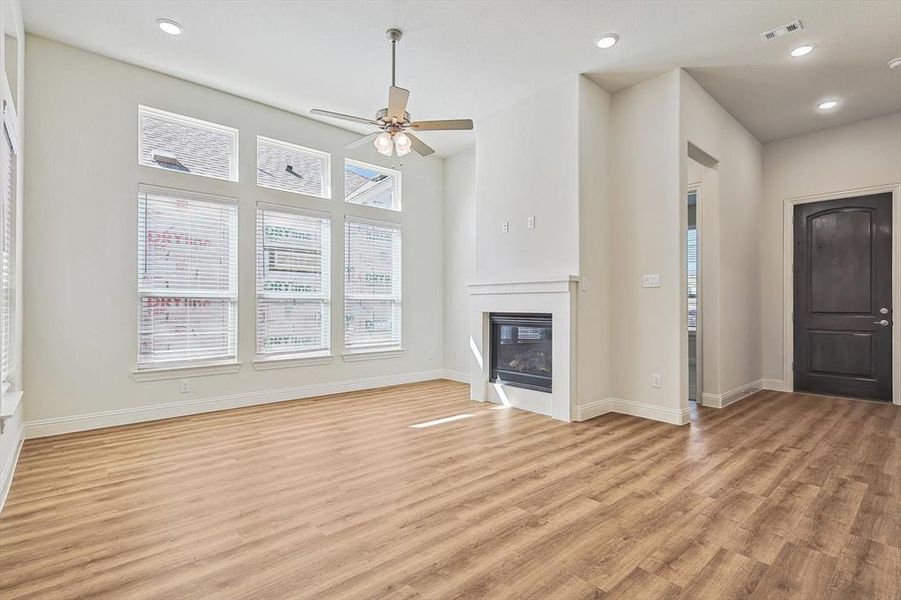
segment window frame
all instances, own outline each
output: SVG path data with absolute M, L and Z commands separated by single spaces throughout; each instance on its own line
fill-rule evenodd
M 9 311 L 9 330 L 7 338 L 0 342 L 4 346 L 0 353 L 7 353 L 7 373 L 0 373 L 0 393 L 5 394 L 14 392 L 18 387 L 15 375 L 18 368 L 18 340 L 20 335 L 18 313 L 20 309 L 18 302 L 18 279 L 19 273 L 18 240 L 19 198 L 21 183 L 19 179 L 20 148 L 17 129 L 18 115 L 6 74 L 3 72 L 0 100 L 2 111 L 0 118 L 0 136 L 7 138 L 1 140 L 3 154 L 11 152 L 11 162 L 15 156 L 15 162 L 10 165 L 14 168 L 15 186 L 8 182 L 10 194 L 9 201 L 9 209 L 12 214 L 10 221 L 9 281 L 8 290 L 0 284 L 0 319 L 7 302 L 11 304 Z M 0 197 L 0 262 L 6 245 L 5 224 L 7 213 L 6 200 Z M 9 139 L 9 149 L 5 142 Z
M 261 201 L 256 204 L 254 222 L 255 232 L 254 249 L 255 271 L 254 291 L 255 305 L 255 334 L 254 338 L 255 356 L 254 363 L 257 368 L 275 367 L 276 363 L 286 365 L 322 363 L 322 359 L 330 359 L 332 355 L 332 284 L 333 280 L 332 259 L 333 240 L 332 236 L 332 214 L 285 204 Z M 328 277 L 323 282 L 323 298 L 319 300 L 323 303 L 323 315 L 328 316 L 328 328 L 322 333 L 326 348 L 302 352 L 268 353 L 261 352 L 259 341 L 259 311 L 261 295 L 260 286 L 263 280 L 260 271 L 263 266 L 261 252 L 265 252 L 260 229 L 261 219 L 265 211 L 303 216 L 324 221 L 329 237 L 327 243 L 322 246 L 328 254 L 320 259 L 323 267 L 328 270 Z
M 257 134 L 256 139 L 256 152 L 255 156 L 256 184 L 259 187 L 292 194 L 326 200 L 332 199 L 332 175 L 331 171 L 332 165 L 331 154 L 328 152 Z M 310 194 L 264 184 L 260 183 L 259 174 L 259 149 L 261 141 L 274 146 L 279 146 L 285 149 L 319 156 L 325 159 L 325 165 L 323 178 L 323 190 L 322 195 Z
M 369 209 L 384 211 L 389 211 L 393 213 L 401 213 L 403 204 L 402 201 L 402 173 L 401 171 L 345 157 L 342 173 L 342 186 L 344 181 L 344 172 L 346 172 L 348 165 L 353 165 L 362 168 L 390 175 L 394 180 L 395 185 L 393 194 L 396 206 L 389 208 L 375 206 L 354 202 L 347 198 L 347 189 L 343 190 L 343 199 L 344 203 Z
M 344 243 L 343 312 L 342 317 L 343 337 L 342 341 L 343 357 L 345 361 L 384 357 L 389 358 L 403 355 L 405 350 L 403 339 L 404 332 L 403 321 L 403 228 L 402 222 L 380 220 L 344 214 Z M 399 313 L 396 325 L 398 329 L 398 339 L 397 344 L 385 344 L 362 346 L 348 346 L 347 327 L 347 300 L 353 301 L 379 299 L 371 297 L 350 297 L 348 293 L 347 279 L 348 273 L 348 241 L 347 228 L 349 223 L 359 223 L 379 227 L 395 229 L 399 235 L 399 263 L 398 272 L 401 280 L 397 283 L 398 294 L 396 299 L 389 298 L 398 308 Z
M 138 187 L 137 200 L 137 208 L 140 212 L 140 202 L 143 195 L 152 194 L 185 200 L 221 204 L 232 208 L 234 212 L 234 234 L 229 245 L 229 259 L 232 270 L 230 278 L 230 290 L 226 293 L 206 293 L 192 296 L 152 293 L 141 290 L 141 272 L 142 258 L 140 254 L 141 235 L 140 218 L 136 219 L 136 278 L 135 283 L 136 297 L 136 366 L 133 373 L 137 381 L 173 378 L 183 376 L 228 373 L 238 372 L 240 365 L 240 209 L 238 199 L 230 197 L 141 183 Z M 142 301 L 146 297 L 218 298 L 230 300 L 233 304 L 233 310 L 230 336 L 234 338 L 234 355 L 219 357 L 173 361 L 140 362 L 141 336 L 141 321 Z
M 239 130 L 236 128 L 205 120 L 148 106 L 143 104 L 138 104 L 137 117 L 137 164 L 141 167 L 145 167 L 163 170 L 163 171 L 222 181 L 237 183 L 240 181 L 239 150 Z M 230 154 L 229 177 L 224 177 L 183 171 L 175 169 L 168 169 L 156 164 L 149 164 L 142 162 L 144 147 L 142 136 L 142 118 L 144 114 L 179 124 L 192 126 L 227 134 L 231 137 L 232 141 Z

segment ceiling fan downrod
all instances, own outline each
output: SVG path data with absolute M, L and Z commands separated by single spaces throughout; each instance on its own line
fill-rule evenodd
M 391 86 L 396 86 L 396 47 L 402 36 L 402 30 L 392 28 L 386 31 L 386 35 L 391 44 Z

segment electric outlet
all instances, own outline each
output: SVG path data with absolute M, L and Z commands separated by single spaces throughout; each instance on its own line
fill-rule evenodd
M 434 360 L 435 356 L 435 354 L 434 350 L 430 350 L 428 353 L 428 359 L 430 360 Z
M 535 227 L 535 216 L 529 216 L 527 221 L 527 225 L 529 229 L 534 229 Z
M 501 226 L 501 229 L 503 233 L 508 233 L 509 231 L 509 223 L 508 221 L 504 221 Z
M 652 387 L 655 388 L 661 388 L 661 375 L 656 373 L 652 375 Z
M 660 274 L 643 274 L 642 277 L 642 286 L 645 288 L 659 288 L 661 285 L 661 278 Z
M 191 384 L 190 380 L 186 379 L 182 379 L 181 381 L 180 379 L 180 392 L 183 393 L 187 393 L 191 392 Z

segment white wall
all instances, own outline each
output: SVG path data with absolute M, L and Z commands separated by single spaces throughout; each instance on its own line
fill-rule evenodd
M 758 258 L 762 189 L 761 173 L 762 163 L 760 143 L 685 72 L 680 70 L 680 118 L 681 128 L 680 157 L 683 175 L 683 199 L 688 181 L 688 142 L 693 144 L 717 160 L 715 172 L 705 176 L 700 197 L 700 228 L 702 251 L 704 393 L 720 395 L 760 380 L 760 290 L 758 284 Z
M 685 211 L 680 185 L 679 144 L 679 71 L 675 70 L 612 94 L 610 135 L 611 219 L 611 289 L 611 393 L 615 398 L 676 410 L 681 406 L 680 373 L 682 302 L 680 215 Z M 641 275 L 654 273 L 661 274 L 661 288 L 642 288 Z M 657 390 L 650 385 L 653 373 L 661 374 L 662 387 Z
M 477 282 L 494 283 L 577 274 L 579 269 L 579 234 L 578 143 L 579 78 L 574 77 L 486 117 L 477 123 L 476 168 L 477 206 L 476 221 Z M 535 215 L 535 229 L 527 229 L 527 218 Z M 509 222 L 509 233 L 503 233 L 500 228 L 504 221 Z
M 475 280 L 475 149 L 446 158 L 444 168 L 444 205 L 443 216 L 444 238 L 444 368 L 458 377 L 468 381 L 470 353 L 469 296 L 468 284 Z
M 372 385 L 410 377 L 434 376 L 442 367 L 442 160 L 408 157 L 400 165 L 382 159 L 368 146 L 353 152 L 354 157 L 403 170 L 403 213 L 399 215 L 342 203 L 343 144 L 355 138 L 355 134 L 211 89 L 29 35 L 27 40 L 29 161 L 26 193 L 30 204 L 25 223 L 26 280 L 25 375 L 29 385 L 26 418 L 30 422 L 103 411 L 120 411 L 199 399 L 250 395 L 267 390 L 287 390 L 291 394 L 306 386 L 361 379 Z M 136 357 L 136 195 L 139 182 L 239 198 L 239 358 L 243 364 L 240 373 L 193 378 L 191 394 L 180 394 L 178 380 L 136 382 L 132 375 Z M 254 235 L 255 201 L 285 202 L 331 212 L 333 223 L 333 352 L 339 355 L 328 365 L 258 371 L 254 370 Z M 403 225 L 403 323 L 405 355 L 397 358 L 345 363 L 341 359 L 344 215 L 350 213 L 373 218 L 400 219 Z M 136 165 L 137 104 L 141 103 L 239 128 L 240 132 L 240 183 L 220 181 Z M 255 136 L 260 134 L 332 152 L 334 199 L 321 200 L 255 187 Z
M 611 393 L 610 380 L 611 295 L 614 288 L 611 281 L 612 262 L 615 255 L 611 246 L 609 146 L 610 128 L 610 94 L 585 77 L 580 77 L 579 82 L 579 262 L 580 290 L 578 294 L 578 367 L 577 374 L 578 406 L 587 406 L 609 397 Z
M 763 178 L 764 200 L 759 256 L 761 266 L 760 285 L 762 292 L 762 338 L 761 355 L 763 378 L 783 381 L 783 321 L 784 317 L 783 294 L 783 207 L 786 199 L 858 189 L 901 182 L 901 112 L 767 144 L 763 148 Z

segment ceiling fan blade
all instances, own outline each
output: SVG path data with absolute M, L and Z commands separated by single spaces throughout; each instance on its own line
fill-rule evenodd
M 411 127 L 415 130 L 419 131 L 438 130 L 473 130 L 473 121 L 468 119 L 456 119 L 454 120 L 442 120 L 420 121 L 411 123 Z
M 417 137 L 408 131 L 406 134 L 410 139 L 412 143 L 412 147 L 416 152 L 422 156 L 427 156 L 433 154 L 435 151 Z
M 368 142 L 372 141 L 382 132 L 380 131 L 367 135 L 353 141 L 349 143 L 344 146 L 345 149 L 353 149 L 358 148 L 364 145 Z
M 394 86 L 389 87 L 388 112 L 388 116 L 403 119 L 410 94 L 410 91 L 405 89 Z
M 312 109 L 310 112 L 311 114 L 333 118 L 348 121 L 366 124 L 369 124 L 378 126 L 379 124 L 377 121 L 370 119 L 319 109 Z

